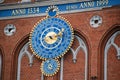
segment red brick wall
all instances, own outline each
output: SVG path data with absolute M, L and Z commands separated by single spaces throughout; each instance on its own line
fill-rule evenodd
M 109 31 L 109 29 L 116 27 L 113 25 L 118 24 L 120 25 L 120 7 L 114 7 L 112 8 L 105 9 L 98 11 L 83 12 L 79 13 L 67 14 L 59 15 L 65 17 L 72 25 L 75 31 L 76 30 L 81 36 L 85 36 L 83 38 L 88 46 L 89 56 L 89 61 L 88 70 L 89 68 L 88 78 L 90 79 L 91 76 L 97 76 L 98 78 L 98 80 L 101 80 L 100 77 L 103 77 L 99 74 L 103 72 L 103 69 L 101 69 L 103 65 L 101 62 L 102 59 L 103 61 L 103 57 L 99 57 L 104 53 L 99 53 L 100 43 L 105 34 Z M 18 19 L 4 20 L 0 20 L 0 45 L 1 45 L 3 49 L 2 49 L 4 53 L 2 53 L 4 58 L 4 73 L 2 77 L 5 79 L 3 80 L 15 80 L 16 78 L 17 59 L 19 51 L 21 47 L 17 45 L 23 44 L 20 43 L 23 42 L 23 43 L 25 42 L 21 40 L 24 40 L 25 36 L 29 34 L 35 23 L 41 19 L 43 18 L 41 17 L 36 17 L 32 18 L 26 18 Z M 72 56 L 69 51 L 69 53 L 65 55 L 64 74 L 64 80 L 73 80 L 84 79 L 84 56 L 85 56 L 82 50 L 78 54 L 77 58 L 77 63 L 75 64 L 72 63 Z M 31 68 L 27 66 L 28 62 L 27 58 L 25 56 L 22 61 L 22 66 L 21 68 L 22 70 L 21 76 L 22 74 L 21 79 L 25 80 L 26 79 L 30 79 L 32 80 L 37 78 L 40 77 L 40 74 L 41 74 L 39 70 L 40 63 L 38 59 L 35 59 L 34 66 Z M 115 64 L 113 67 L 111 66 L 108 67 L 108 76 L 110 80 L 115 80 L 113 79 L 119 80 L 120 77 L 118 76 L 120 72 L 119 67 L 115 69 L 114 69 L 114 66 L 118 66 L 120 66 L 119 61 L 115 60 L 116 57 L 111 58 L 111 56 L 117 56 L 115 55 L 115 51 L 112 47 L 110 50 L 108 61 L 109 62 L 111 62 L 107 65 L 110 65 L 115 62 L 117 62 L 118 64 L 115 63 Z M 89 22 L 91 17 L 95 15 L 99 15 L 102 17 L 103 21 L 102 25 L 98 28 L 95 29 L 90 26 Z M 12 36 L 11 37 L 5 36 L 4 31 L 3 33 L 4 27 L 8 24 L 14 24 L 16 27 L 17 28 L 17 32 Z M 116 75 L 112 76 L 110 76 L 114 74 L 110 71 L 116 72 L 117 71 Z M 46 80 L 53 80 L 53 78 L 46 78 Z M 54 80 L 58 77 L 57 76 L 59 77 L 59 72 L 54 79 Z M 119 45 L 120 44 L 119 39 L 116 41 Z M 76 46 L 75 42 L 73 46 Z M 33 75 L 35 76 L 33 78 L 31 75 Z M 39 74 L 39 75 L 35 75 L 33 74 Z M 30 73 L 31 74 L 26 74 L 26 73 Z M 114 54 L 110 53 L 113 52 Z M 27 72 L 23 72 L 23 71 L 25 71 Z M 27 77 L 24 76 L 28 75 L 27 76 Z
M 120 76 L 120 66 L 119 68 L 120 64 L 120 60 L 118 60 L 116 55 L 117 55 L 116 49 L 113 47 L 112 46 L 109 50 L 108 55 L 108 70 L 107 68 L 108 72 L 107 70 L 108 74 L 107 77 L 108 75 L 108 80 L 119 80 L 120 78 L 119 74 Z
M 41 62 L 41 60 L 39 60 L 36 58 L 34 58 L 34 61 L 32 62 L 34 62 L 30 68 L 29 59 L 27 55 L 23 55 L 25 56 L 21 58 L 23 58 L 21 62 L 21 72 L 20 77 L 21 75 L 20 80 L 39 80 L 41 76 L 40 66 Z
M 64 64 L 64 78 L 62 79 L 67 80 L 80 80 L 78 79 L 84 80 L 85 78 L 85 55 L 83 51 L 80 51 L 77 56 L 77 63 L 73 63 L 72 58 L 72 53 L 68 53 L 64 58 L 65 58 L 64 61 L 65 59 Z

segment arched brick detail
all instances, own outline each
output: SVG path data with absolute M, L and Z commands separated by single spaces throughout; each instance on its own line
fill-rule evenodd
M 19 53 L 22 48 L 29 40 L 29 35 L 27 35 L 23 37 L 18 43 L 14 49 L 12 56 L 13 57 L 12 60 L 11 75 L 11 80 L 16 80 L 17 79 L 16 75 L 17 77 L 17 69 L 18 65 L 17 65 Z
M 17 78 L 17 69 L 18 65 L 17 64 L 18 60 L 18 56 L 20 51 L 25 44 L 29 41 L 29 35 L 27 35 L 23 37 L 18 43 L 14 49 L 12 56 L 13 56 L 12 61 L 11 74 L 11 80 L 16 80 Z M 88 65 L 87 63 L 88 67 L 86 68 L 88 68 L 87 73 L 87 80 L 90 80 L 90 44 L 88 38 L 84 35 L 85 34 L 80 31 L 75 29 L 75 35 L 79 36 L 85 43 L 87 47 L 88 51 Z
M 91 72 L 90 68 L 91 66 L 90 67 L 91 57 L 91 50 L 90 52 L 91 45 L 90 45 L 88 37 L 81 31 L 77 29 L 74 29 L 74 31 L 75 35 L 79 36 L 84 42 L 86 44 L 87 50 L 87 54 L 88 52 L 87 57 L 88 58 L 87 61 L 88 61 L 87 66 L 88 66 L 87 69 L 87 80 L 90 80 L 91 75 L 90 71 Z
M 110 38 L 115 32 L 120 31 L 120 25 L 116 24 L 118 25 L 114 25 L 108 30 L 107 31 L 103 36 L 100 42 L 98 52 L 99 50 L 98 54 L 99 52 L 98 57 L 98 80 L 104 80 L 104 53 L 105 47 L 107 43 Z
M 0 66 L 1 64 L 0 69 L 1 67 L 0 74 L 0 80 L 4 80 L 4 60 L 5 56 L 4 58 L 4 53 L 2 48 L 0 44 L 0 60 L 1 58 Z

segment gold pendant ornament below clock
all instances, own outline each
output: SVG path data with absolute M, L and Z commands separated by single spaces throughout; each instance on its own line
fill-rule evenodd
M 58 62 L 58 58 L 62 57 L 69 50 L 73 42 L 73 37 L 74 39 L 73 33 L 73 29 L 70 23 L 64 18 L 57 15 L 58 13 L 58 8 L 55 6 L 52 6 L 48 7 L 48 8 L 46 12 L 47 12 L 47 17 L 46 17 L 43 19 L 39 21 L 38 22 L 34 27 L 32 31 L 31 30 L 30 38 L 29 43 L 30 41 L 30 47 L 34 55 L 35 53 L 36 57 L 43 60 L 41 67 L 41 69 L 42 73 L 46 76 L 52 76 L 58 72 L 60 65 L 59 60 Z

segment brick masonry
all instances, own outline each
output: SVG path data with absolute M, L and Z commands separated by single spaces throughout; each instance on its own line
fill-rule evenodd
M 120 7 L 118 6 L 119 7 L 114 7 L 100 10 L 85 12 L 76 13 L 68 14 L 59 15 L 61 16 L 64 17 L 70 22 L 74 29 L 76 33 L 80 35 L 86 43 L 88 48 L 88 54 L 89 52 L 88 59 L 88 80 L 92 80 L 91 78 L 92 76 L 96 76 L 98 79 L 96 80 L 103 80 L 103 57 L 104 59 L 103 52 L 106 41 L 115 31 L 120 30 Z M 0 20 L 0 47 L 3 59 L 2 72 L 2 80 L 16 80 L 17 68 L 17 59 L 19 52 L 22 47 L 28 40 L 29 34 L 35 23 L 36 23 L 41 19 L 44 17 L 34 17 L 32 18 L 24 18 L 18 19 L 4 20 Z M 72 55 L 70 54 L 71 52 L 70 51 L 65 55 L 64 64 L 64 80 L 84 80 L 84 76 L 85 74 L 84 70 L 85 58 L 84 52 L 82 51 L 79 52 L 77 58 L 77 62 L 75 65 L 72 61 Z M 40 66 L 41 60 L 40 60 L 36 58 L 35 57 L 33 67 L 29 67 L 28 59 L 25 54 L 22 60 L 21 66 L 22 64 L 21 71 L 21 80 L 39 80 L 41 72 L 39 68 Z M 116 55 L 116 51 L 114 47 L 111 47 L 108 53 L 108 80 L 119 80 L 120 78 L 120 60 L 117 59 Z M 98 15 L 102 17 L 103 21 L 102 25 L 97 28 L 92 28 L 89 23 L 90 20 L 93 15 Z M 4 27 L 8 24 L 13 24 L 15 25 L 17 30 L 15 34 L 12 36 L 5 36 L 4 31 L 3 33 Z M 52 77 L 45 77 L 45 80 L 59 80 L 59 73 Z M 120 36 L 119 34 L 115 41 L 119 46 L 120 44 Z M 76 47 L 78 42 L 75 40 L 72 47 Z

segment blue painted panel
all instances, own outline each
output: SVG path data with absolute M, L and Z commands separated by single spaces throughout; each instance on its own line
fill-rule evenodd
M 106 7 L 120 5 L 120 0 L 102 0 L 104 1 L 98 0 L 94 0 L 96 1 L 91 1 L 81 2 L 73 3 L 65 4 L 61 4 L 55 5 L 58 7 L 59 11 L 64 13 L 65 12 L 73 11 L 77 10 L 77 11 L 85 9 L 97 8 Z M 30 16 L 30 17 L 34 15 L 35 16 L 37 16 L 46 15 L 46 11 L 49 6 L 37 6 L 39 7 L 24 8 L 14 9 L 0 10 L 0 19 L 3 19 L 7 17 L 7 18 L 14 17 L 14 18 L 17 17 L 21 17 Z

